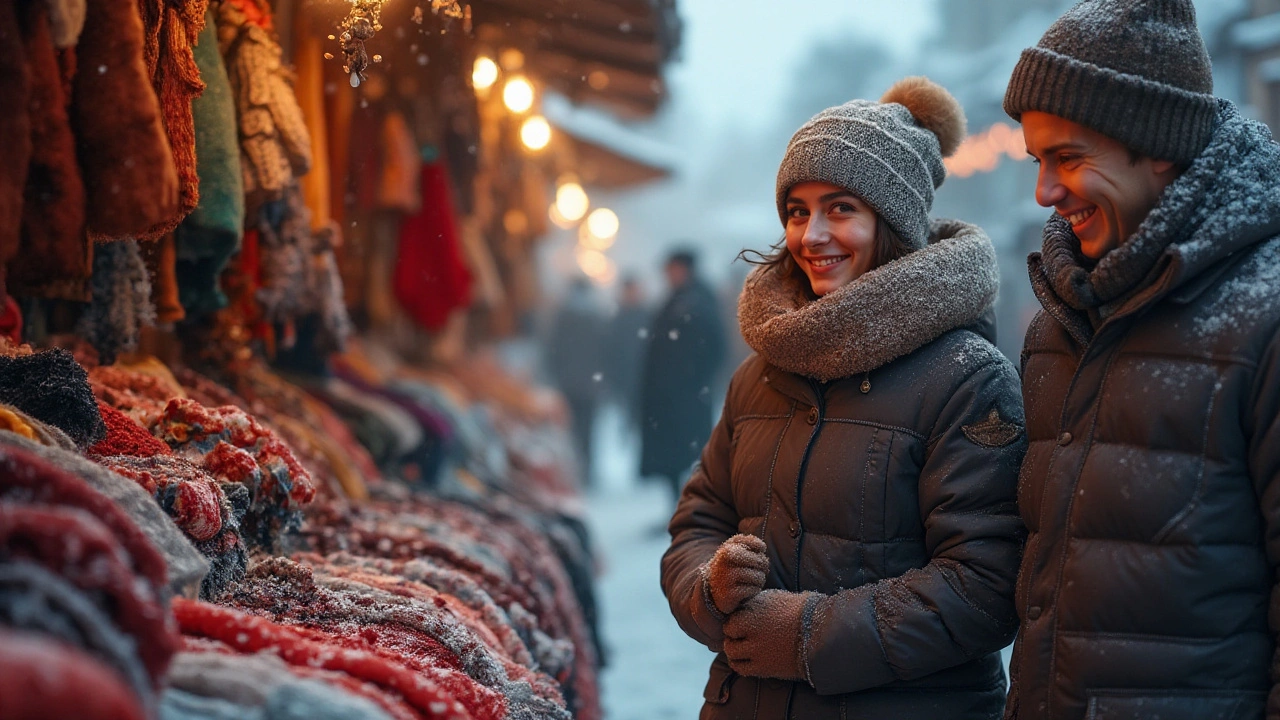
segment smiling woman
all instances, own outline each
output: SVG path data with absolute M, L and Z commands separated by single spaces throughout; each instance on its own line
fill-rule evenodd
M 766 254 L 757 253 L 737 308 L 743 337 L 756 353 L 734 373 L 721 417 L 669 524 L 673 541 L 662 562 L 662 584 L 674 615 L 685 632 L 719 654 L 712 666 L 701 717 L 873 717 L 993 720 L 1003 711 L 1005 682 L 999 652 L 1017 627 L 1011 596 L 1023 531 L 1015 505 L 1017 470 L 1026 447 L 1017 372 L 992 344 L 989 319 L 999 277 L 991 242 L 977 226 L 928 218 L 935 190 L 947 176 L 942 162 L 964 137 L 964 114 L 946 90 L 921 77 L 896 84 L 879 102 L 855 100 L 819 113 L 793 135 L 778 173 L 776 202 L 785 237 Z

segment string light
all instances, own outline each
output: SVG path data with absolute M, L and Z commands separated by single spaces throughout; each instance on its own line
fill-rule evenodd
M 474 63 L 472 77 L 473 87 L 479 90 L 486 90 L 492 86 L 498 79 L 499 69 L 497 65 L 491 58 L 482 55 L 477 57 Z
M 507 108 L 514 113 L 524 113 L 532 107 L 534 100 L 534 89 L 528 80 L 521 76 L 515 76 L 507 81 L 503 91 L 503 101 Z
M 620 226 L 619 219 L 615 212 L 607 208 L 598 208 L 589 214 L 586 224 L 592 236 L 603 240 L 613 238 L 617 235 Z
M 521 128 L 521 139 L 526 148 L 535 151 L 543 150 L 550 143 L 552 132 L 551 127 L 544 117 L 536 115 L 526 119 Z
M 581 220 L 586 214 L 589 207 L 589 199 L 584 189 L 577 182 L 566 182 L 557 188 L 555 205 L 561 217 L 569 223 L 575 223 Z

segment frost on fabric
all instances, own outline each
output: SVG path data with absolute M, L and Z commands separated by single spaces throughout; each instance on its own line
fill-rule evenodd
M 569 717 L 554 682 L 499 656 L 451 610 L 444 598 L 427 589 L 387 576 L 361 575 L 361 581 L 327 575 L 322 567 L 312 568 L 275 557 L 252 567 L 246 581 L 236 586 L 223 602 L 298 628 L 307 636 L 326 637 L 348 648 L 367 650 L 401 663 L 428 677 L 454 697 L 475 717 L 548 718 Z M 397 588 L 403 595 L 373 585 L 380 582 Z
M 210 562 L 210 568 L 201 584 L 200 597 L 207 599 L 217 597 L 233 582 L 243 577 L 247 563 L 247 552 L 240 531 L 241 524 L 249 508 L 249 493 L 243 486 L 231 483 L 219 483 L 209 473 L 180 457 L 165 455 L 147 457 L 116 456 L 99 458 L 98 462 L 120 475 L 134 481 L 151 495 L 165 512 Z
M 396 717 L 423 717 L 435 720 L 479 720 L 430 678 L 411 670 L 402 663 L 367 651 L 348 648 L 335 644 L 339 639 L 278 624 L 267 619 L 224 607 L 177 598 L 173 610 L 184 635 L 215 640 L 237 653 L 254 654 L 265 651 L 275 654 L 297 671 L 324 670 L 341 673 L 361 682 L 374 685 L 387 696 L 404 704 L 401 712 L 394 712 L 396 706 L 383 706 Z
M 220 481 L 240 484 L 249 489 L 251 497 L 250 507 L 243 524 L 243 536 L 251 545 L 274 551 L 284 533 L 295 531 L 301 524 L 300 507 L 312 501 L 316 492 L 310 476 L 291 451 L 278 436 L 242 410 L 232 406 L 207 408 L 190 399 L 176 398 L 168 402 L 162 415 L 151 428 L 153 433 L 168 444 L 175 452 L 201 466 Z
M 1246 330 L 1259 321 L 1273 315 L 1280 300 L 1280 240 L 1271 240 L 1257 250 L 1232 273 L 1231 277 L 1205 298 L 1202 310 L 1195 319 L 1193 327 L 1196 333 L 1205 337 Z

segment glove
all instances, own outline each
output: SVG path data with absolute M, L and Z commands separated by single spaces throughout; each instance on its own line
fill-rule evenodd
M 723 542 L 708 564 L 704 579 L 704 589 L 714 610 L 722 616 L 726 616 L 738 609 L 741 604 L 761 591 L 764 585 L 769 564 L 765 543 L 758 536 L 738 534 Z
M 781 590 L 765 590 L 755 595 L 728 618 L 724 625 L 723 650 L 732 669 L 744 676 L 807 682 L 808 674 L 804 666 L 804 649 L 814 608 L 823 595 L 811 592 L 798 593 Z

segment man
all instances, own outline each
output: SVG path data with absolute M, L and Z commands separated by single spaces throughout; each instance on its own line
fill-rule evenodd
M 571 283 L 569 290 L 553 321 L 547 351 L 548 368 L 556 386 L 564 396 L 571 415 L 571 427 L 576 451 L 581 463 L 581 479 L 584 487 L 593 487 L 595 466 L 592 453 L 595 419 L 602 392 L 604 376 L 608 371 L 605 366 L 603 341 L 607 327 L 607 319 L 589 279 L 577 276 Z
M 1060 17 L 1035 47 L 1024 51 L 1008 86 L 1003 107 L 1023 128 L 1028 151 L 1040 165 L 1035 198 L 1055 211 L 1045 226 L 1043 251 L 1029 257 L 1031 283 L 1043 307 L 1028 330 L 1022 361 L 1029 449 L 1023 467 L 1018 504 L 1029 531 L 1016 596 L 1021 625 L 1011 664 L 1012 684 L 1005 717 L 1021 720 L 1099 718 L 1274 718 L 1280 716 L 1275 654 L 1280 612 L 1276 581 L 1280 558 L 1280 151 L 1264 125 L 1244 119 L 1231 103 L 1213 97 L 1210 66 L 1190 0 L 1084 0 Z
M 652 312 L 645 300 L 643 288 L 637 277 L 627 276 L 621 282 L 617 311 L 610 322 L 608 347 L 606 351 L 610 377 L 606 377 L 613 396 L 623 412 L 625 429 L 629 438 L 635 436 L 638 426 L 641 364 L 648 344 L 648 327 Z
M 649 343 L 644 363 L 641 393 L 641 477 L 661 476 L 672 490 L 673 505 L 679 497 L 684 480 L 710 435 L 713 422 L 711 384 L 724 356 L 723 331 L 714 294 L 696 274 L 696 254 L 689 250 L 679 250 L 670 254 L 664 267 L 671 294 L 649 327 Z

